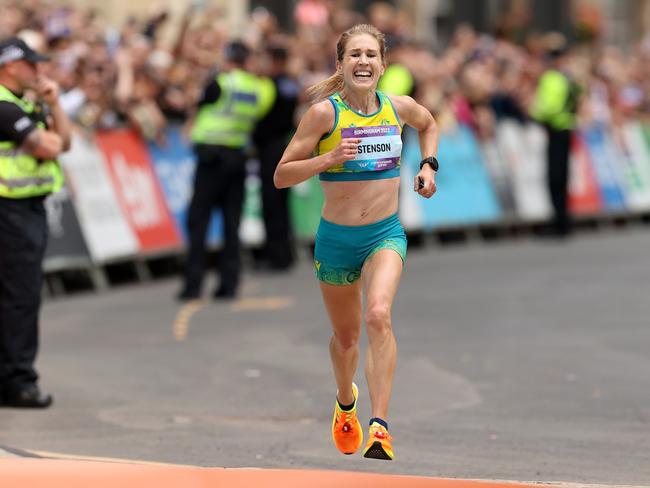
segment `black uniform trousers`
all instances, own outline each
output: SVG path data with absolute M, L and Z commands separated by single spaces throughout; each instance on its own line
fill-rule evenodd
M 569 233 L 571 226 L 568 208 L 569 160 L 572 130 L 558 130 L 547 127 L 548 139 L 547 159 L 548 181 L 548 186 L 550 197 L 554 212 L 553 225 L 553 230 L 560 235 L 565 235 Z
M 264 224 L 266 236 L 265 256 L 272 268 L 279 269 L 285 269 L 291 266 L 294 260 L 291 229 L 289 217 L 288 200 L 289 188 L 279 189 L 275 188 L 273 180 L 275 169 L 283 154 L 287 144 L 285 138 L 279 137 L 265 141 L 258 146 L 261 170 L 260 171 L 262 191 L 262 203 Z
M 41 301 L 41 293 L 43 280 L 42 263 L 46 248 L 48 228 L 45 209 L 43 203 L 44 197 L 17 199 L 0 198 L 0 387 L 4 392 L 19 390 L 36 383 L 38 376 L 34 366 L 38 348 L 38 320 Z
M 184 294 L 192 296 L 200 296 L 206 261 L 206 235 L 212 211 L 215 207 L 221 208 L 223 216 L 224 242 L 219 261 L 220 288 L 228 292 L 235 292 L 238 286 L 241 265 L 239 236 L 238 232 L 244 198 L 246 170 L 246 157 L 243 149 L 234 149 L 223 146 L 207 145 L 195 145 L 197 160 L 193 194 L 189 208 L 187 224 L 188 229 L 189 245 L 185 273 Z

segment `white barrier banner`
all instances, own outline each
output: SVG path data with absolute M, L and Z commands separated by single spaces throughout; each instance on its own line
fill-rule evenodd
M 514 121 L 504 121 L 497 124 L 496 139 L 500 155 L 508 168 L 511 179 L 514 198 L 518 215 L 525 220 L 543 220 L 549 218 L 551 214 L 551 206 L 546 183 L 546 152 L 547 138 L 543 129 L 535 124 L 522 125 Z
M 138 251 L 138 243 L 121 209 L 103 158 L 93 141 L 76 133 L 73 137 L 71 149 L 60 158 L 66 173 L 67 181 L 71 191 L 73 203 L 92 259 L 97 262 L 102 262 L 117 258 L 135 255 Z

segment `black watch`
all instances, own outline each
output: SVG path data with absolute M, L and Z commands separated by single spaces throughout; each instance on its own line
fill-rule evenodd
M 437 159 L 433 156 L 431 156 L 424 159 L 420 162 L 420 170 L 422 169 L 425 164 L 429 164 L 434 171 L 437 172 L 439 168 L 439 163 Z

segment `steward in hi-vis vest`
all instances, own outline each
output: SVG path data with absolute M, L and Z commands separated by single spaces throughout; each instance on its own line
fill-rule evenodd
M 261 87 L 268 82 L 247 71 L 246 65 L 249 54 L 248 48 L 241 41 L 227 45 L 224 70 L 208 83 L 199 102 L 191 134 L 197 159 L 193 196 L 189 208 L 187 221 L 189 244 L 183 287 L 177 296 L 179 300 L 197 299 L 201 293 L 205 262 L 205 239 L 212 211 L 216 207 L 221 209 L 223 217 L 224 242 L 219 263 L 220 284 L 213 294 L 214 298 L 234 298 L 238 287 L 240 270 L 240 248 L 238 232 L 244 197 L 244 185 L 246 174 L 246 150 L 250 144 L 252 134 L 257 122 L 268 110 L 274 99 Z
M 581 89 L 573 80 L 570 74 L 571 62 L 564 37 L 556 32 L 546 36 L 550 65 L 540 78 L 531 112 L 532 117 L 545 127 L 548 137 L 547 161 L 548 189 L 554 213 L 548 234 L 557 237 L 567 237 L 571 231 L 571 222 L 568 206 L 569 162 L 572 133 L 576 126 L 577 114 Z
M 392 95 L 406 95 L 410 96 L 414 93 L 415 83 L 413 76 L 407 67 L 402 64 L 397 63 L 391 64 L 387 67 L 378 84 L 378 89 L 387 94 Z
M 44 408 L 52 404 L 52 396 L 41 391 L 37 385 L 38 375 L 34 366 L 38 348 L 38 327 L 41 291 L 43 282 L 42 264 L 47 242 L 47 220 L 43 201 L 47 195 L 60 189 L 63 182 L 63 175 L 56 158 L 70 146 L 70 124 L 58 102 L 59 88 L 56 83 L 39 74 L 38 63 L 49 58 L 38 54 L 19 38 L 11 38 L 0 42 L 0 405 L 15 407 Z M 36 95 L 37 102 L 25 96 L 28 91 Z
M 3 133 L 0 137 L 0 197 L 13 199 L 42 196 L 59 190 L 63 182 L 63 176 L 59 164 L 54 160 L 41 160 L 31 154 L 22 152 L 14 140 L 9 140 Z M 42 107 L 18 97 L 5 87 L 0 84 L 0 102 L 7 102 L 15 105 L 26 114 L 27 118 L 33 121 Z M 45 122 L 41 120 L 35 120 L 36 128 L 46 129 Z M 27 119 L 23 123 L 27 125 Z
M 553 68 L 544 72 L 539 82 L 537 90 L 535 103 L 532 114 L 535 119 L 542 124 L 558 131 L 575 129 L 576 123 L 576 116 L 578 101 L 580 93 L 580 88 L 563 72 Z
M 247 146 L 256 123 L 266 111 L 273 100 L 268 101 L 262 94 L 260 88 L 260 78 L 238 67 L 228 72 L 217 75 L 216 80 L 220 93 L 217 99 L 211 102 L 200 106 L 191 134 L 192 141 L 196 144 L 216 145 L 237 149 L 241 149 Z

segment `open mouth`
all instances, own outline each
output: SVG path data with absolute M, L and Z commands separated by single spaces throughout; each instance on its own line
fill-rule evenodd
M 354 77 L 358 79 L 370 79 L 372 78 L 372 74 L 370 71 L 366 70 L 359 70 L 354 72 Z

